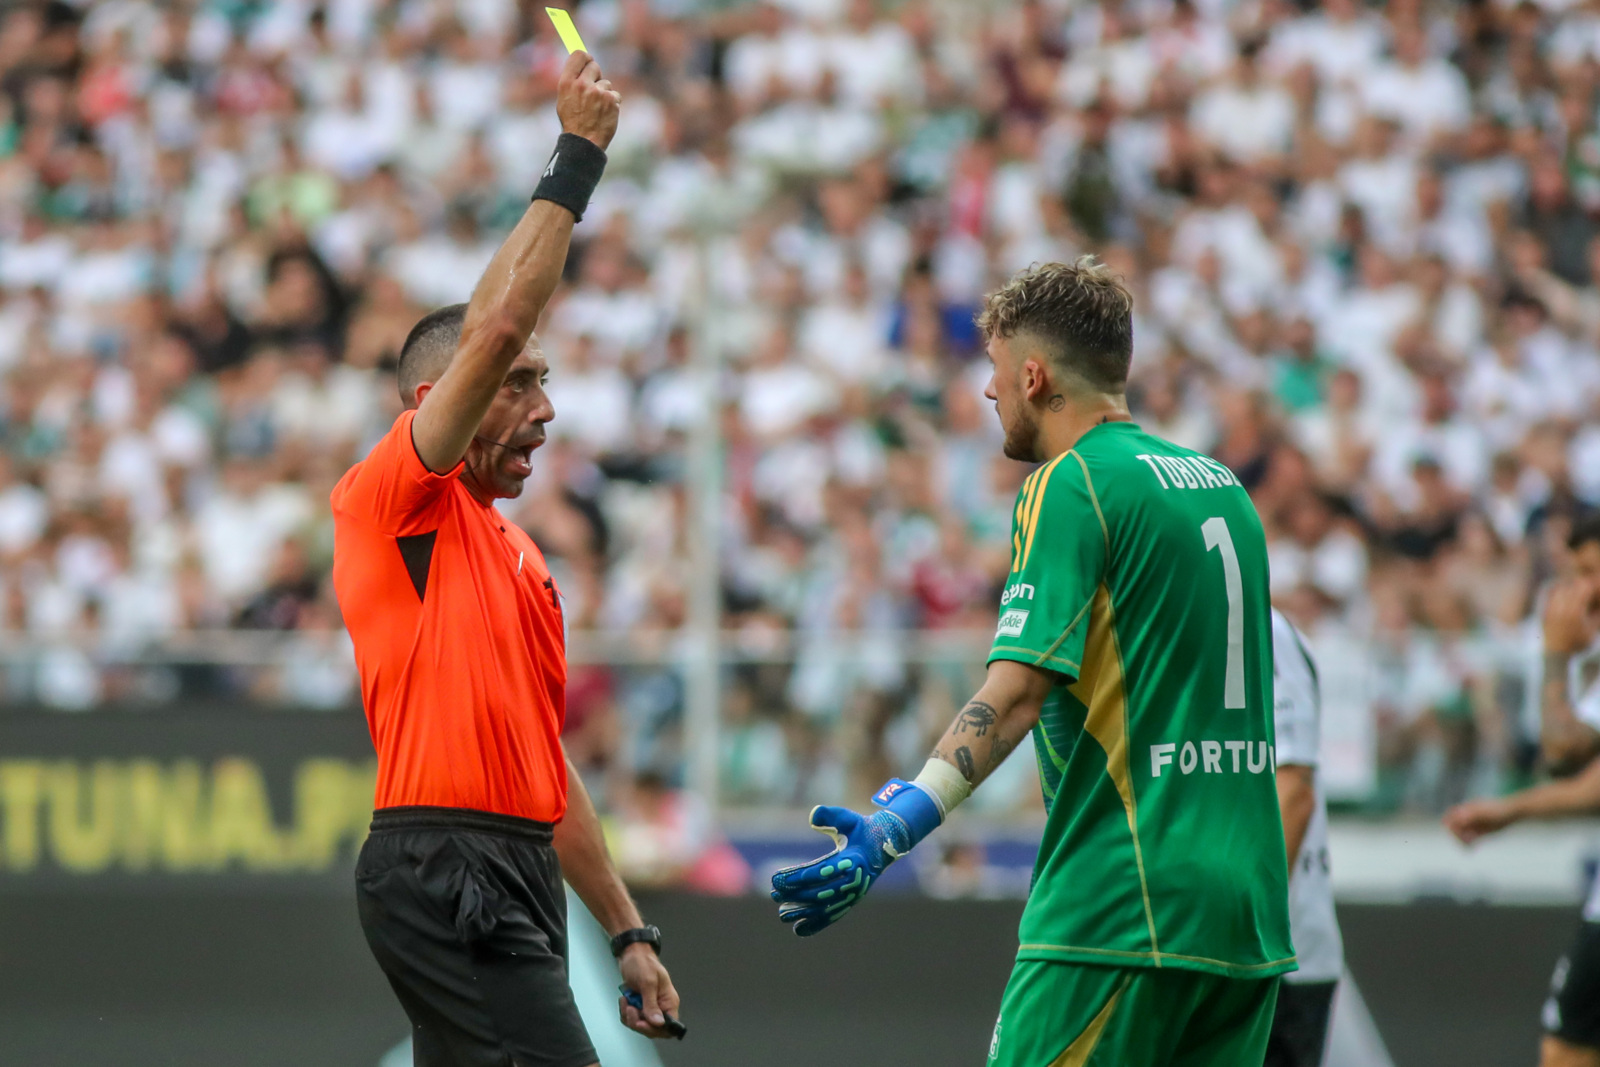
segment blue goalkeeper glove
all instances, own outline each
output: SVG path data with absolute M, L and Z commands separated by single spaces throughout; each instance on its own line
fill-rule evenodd
M 884 870 L 943 822 L 943 811 L 933 795 L 918 785 L 893 778 L 872 799 L 882 809 L 865 815 L 841 807 L 817 806 L 810 814 L 811 827 L 832 837 L 836 847 L 829 853 L 810 862 L 781 869 L 772 876 L 772 899 L 779 904 L 779 920 L 793 925 L 797 936 L 811 936 L 830 926 L 860 901 Z

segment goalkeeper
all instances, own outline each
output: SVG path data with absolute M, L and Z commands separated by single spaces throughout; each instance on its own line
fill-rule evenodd
M 1020 930 L 1021 944 L 990 1045 L 989 1063 L 1006 1067 L 1138 1067 L 1261 1064 L 1273 1016 L 1279 975 L 1295 968 L 1287 914 L 1288 872 L 1274 776 L 1271 629 L 1264 534 L 1249 496 L 1223 464 L 1145 433 L 1131 421 L 1124 394 L 1131 357 L 1131 295 L 1118 278 L 1088 257 L 1029 269 L 990 296 L 979 319 L 994 372 L 985 394 L 996 404 L 1010 458 L 1042 464 L 1023 484 L 1014 511 L 1011 567 L 984 685 L 953 721 L 916 781 L 890 780 L 875 797 L 872 814 L 819 806 L 810 821 L 837 842 L 833 853 L 772 877 L 781 918 L 804 937 L 821 932 L 859 902 L 883 870 L 939 825 L 1031 731 L 1048 817 Z

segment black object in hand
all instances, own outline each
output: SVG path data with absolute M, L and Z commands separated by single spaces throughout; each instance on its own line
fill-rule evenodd
M 664 1028 L 671 1037 L 681 1041 L 687 1034 L 689 1028 L 671 1013 L 664 1012 L 665 1023 Z M 642 998 L 638 992 L 625 985 L 620 985 L 619 990 L 629 1004 L 637 1010 L 644 1012 Z

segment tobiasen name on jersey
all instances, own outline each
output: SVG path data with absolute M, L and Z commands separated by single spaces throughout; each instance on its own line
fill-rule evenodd
M 1162 489 L 1192 489 L 1241 487 L 1241 483 L 1225 465 L 1208 457 L 1200 456 L 1167 456 L 1145 453 L 1134 456 L 1145 463 L 1154 473 Z

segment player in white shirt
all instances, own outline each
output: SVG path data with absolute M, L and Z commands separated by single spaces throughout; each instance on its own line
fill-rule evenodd
M 1465 845 L 1520 820 L 1600 812 L 1600 519 L 1592 518 L 1576 523 L 1570 537 L 1571 575 L 1552 588 L 1543 612 L 1544 671 L 1540 694 L 1541 750 L 1551 773 L 1571 775 L 1503 797 L 1470 801 L 1452 808 L 1444 817 L 1445 824 Z M 1597 878 L 1584 905 L 1580 928 L 1569 951 L 1557 963 L 1542 1014 L 1544 1034 L 1539 1067 L 1600 1067 L 1600 882 Z
M 1282 978 L 1264 1067 L 1318 1067 L 1322 1063 L 1333 997 L 1343 966 L 1342 942 L 1331 891 L 1326 804 L 1317 770 L 1320 728 L 1320 690 L 1315 664 L 1300 633 L 1276 608 L 1272 612 L 1274 670 L 1277 785 L 1291 871 L 1289 894 L 1291 933 L 1299 968 Z

